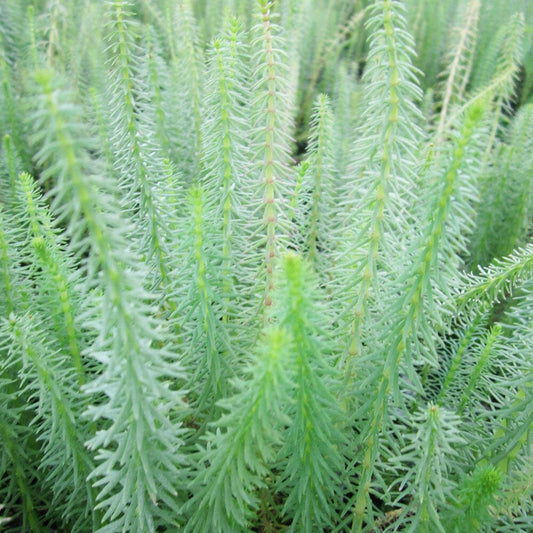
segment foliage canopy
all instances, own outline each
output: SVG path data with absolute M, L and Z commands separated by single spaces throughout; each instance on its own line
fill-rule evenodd
M 186 532 L 527 531 L 533 530 L 531 436 L 532 423 L 533 269 L 533 4 L 529 1 L 429 0 L 182 0 L 3 0 L 0 6 L 0 524 L 4 531 Z

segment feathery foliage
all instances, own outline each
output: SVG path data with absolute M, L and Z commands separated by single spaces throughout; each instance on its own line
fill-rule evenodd
M 533 234 L 533 5 L 530 1 L 431 0 L 155 0 L 57 1 L 0 1 L 0 523 L 1 531 L 197 532 L 529 531 L 533 527 L 531 437 L 533 418 L 532 362 Z

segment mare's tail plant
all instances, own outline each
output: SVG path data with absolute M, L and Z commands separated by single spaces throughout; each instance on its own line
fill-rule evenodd
M 108 0 L 100 2 L 4 0 L 0 5 L 0 525 L 5 532 L 221 532 L 528 531 L 533 528 L 531 438 L 533 420 L 532 361 L 533 255 L 532 2 L 464 0 L 249 1 L 225 0 Z

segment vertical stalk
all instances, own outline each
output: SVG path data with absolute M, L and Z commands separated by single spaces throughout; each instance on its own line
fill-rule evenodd
M 278 253 L 276 241 L 276 230 L 277 224 L 275 188 L 274 183 L 277 178 L 274 167 L 274 153 L 273 146 L 275 142 L 274 133 L 276 126 L 276 92 L 277 88 L 276 79 L 275 59 L 272 42 L 270 15 L 271 1 L 261 0 L 261 20 L 264 32 L 264 50 L 267 69 L 267 81 L 266 86 L 268 91 L 264 151 L 264 183 L 265 197 L 264 220 L 266 224 L 266 251 L 265 256 L 267 277 L 264 303 L 267 308 L 272 305 L 272 291 L 274 286 L 273 273 L 273 262 Z
M 385 362 L 379 381 L 368 425 L 364 433 L 363 445 L 365 450 L 354 511 L 354 517 L 351 532 L 362 531 L 376 459 L 378 454 L 380 436 L 386 419 L 390 394 L 398 396 L 398 381 L 400 364 L 412 337 L 416 335 L 419 318 L 424 313 L 424 299 L 431 290 L 432 272 L 437 265 L 441 242 L 444 235 L 452 198 L 459 184 L 460 176 L 459 172 L 466 154 L 466 149 L 474 132 L 474 128 L 481 118 L 483 111 L 482 105 L 478 104 L 469 110 L 454 148 L 453 159 L 445 175 L 438 195 L 435 199 L 433 219 L 429 223 L 422 240 L 417 259 L 414 263 L 408 286 L 401 297 L 402 302 L 399 308 L 399 314 L 394 320 L 384 356 Z

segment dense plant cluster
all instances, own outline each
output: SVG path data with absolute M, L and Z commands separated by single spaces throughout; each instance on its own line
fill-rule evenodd
M 0 518 L 2 531 L 196 532 L 527 531 L 533 530 L 531 435 L 533 420 L 533 245 L 533 3 L 527 0 L 256 0 L 3 0 L 0 5 Z

